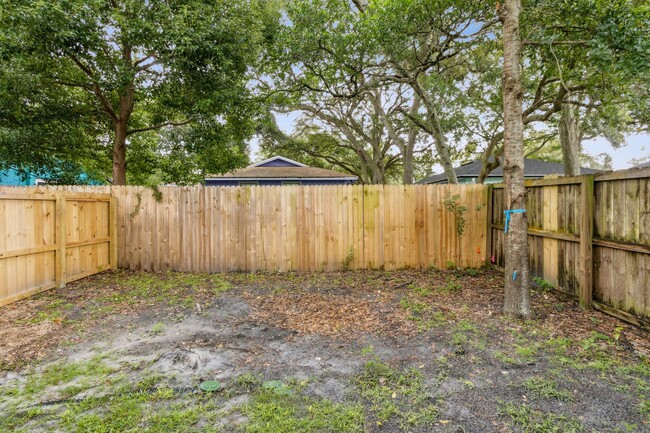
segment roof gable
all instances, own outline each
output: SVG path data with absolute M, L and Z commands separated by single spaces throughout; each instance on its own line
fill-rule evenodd
M 307 165 L 301 163 L 281 156 L 275 156 L 265 160 L 248 166 L 249 167 L 307 167 Z

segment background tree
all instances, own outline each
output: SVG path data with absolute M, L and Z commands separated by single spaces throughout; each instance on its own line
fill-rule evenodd
M 252 105 L 248 105 L 247 72 L 259 57 L 260 50 L 276 17 L 263 1 L 206 2 L 198 0 L 145 2 L 137 0 L 68 0 L 42 1 L 2 0 L 0 24 L 3 93 L 0 141 L 2 156 L 10 156 L 14 163 L 38 161 L 26 155 L 22 158 L 11 149 L 16 139 L 21 147 L 43 148 L 50 159 L 73 158 L 76 151 L 89 159 L 108 146 L 114 184 L 126 184 L 128 149 L 136 140 L 136 135 L 183 125 L 196 126 L 179 141 L 189 153 L 201 151 L 197 161 L 215 169 L 213 148 L 234 146 L 235 153 L 240 153 L 242 141 L 252 132 L 251 113 Z M 208 132 L 200 149 L 184 139 L 200 132 Z M 156 140 L 145 139 L 151 152 L 157 153 Z M 239 159 L 227 156 L 224 166 Z M 133 145 L 141 150 L 148 146 L 140 143 Z M 223 132 L 216 137 L 213 130 Z
M 482 2 L 473 2 L 416 0 L 409 2 L 383 0 L 356 2 L 354 6 L 348 1 L 302 0 L 289 3 L 286 9 L 287 18 L 267 74 L 271 78 L 266 91 L 284 95 L 275 98 L 276 104 L 286 110 L 306 112 L 308 119 L 322 117 L 323 108 L 350 104 L 363 110 L 374 127 L 383 128 L 381 146 L 363 137 L 352 151 L 358 154 L 362 172 L 372 159 L 366 156 L 363 149 L 371 147 L 375 155 L 397 155 L 402 171 L 402 183 L 413 183 L 415 173 L 423 170 L 415 164 L 425 159 L 442 163 L 452 183 L 456 181 L 452 166 L 457 150 L 454 142 L 449 141 L 460 124 L 462 84 L 469 72 L 465 65 L 472 49 L 488 38 L 488 28 L 494 24 L 494 12 Z M 329 112 L 331 130 L 346 136 L 350 110 Z M 382 178 L 376 175 L 374 182 Z M 354 141 L 346 138 L 348 144 Z
M 412 112 L 402 111 L 407 118 L 431 138 L 437 159 L 447 176 L 449 183 L 458 183 L 453 168 L 453 159 L 456 143 L 449 143 L 449 136 L 453 136 L 453 130 L 459 127 L 459 120 L 464 114 L 459 102 L 463 101 L 463 91 L 471 71 L 468 66 L 478 47 L 491 38 L 491 28 L 496 22 L 493 9 L 486 2 L 449 0 L 441 1 L 417 0 L 406 2 L 395 0 L 379 0 L 367 3 L 365 10 L 361 4 L 368 36 L 381 51 L 376 60 L 376 66 L 372 72 L 375 80 L 406 84 L 411 88 L 412 99 L 417 100 L 418 110 Z
M 650 60 L 650 7 L 642 2 L 630 1 L 605 2 L 590 0 L 579 0 L 571 2 L 547 0 L 526 8 L 525 29 L 529 55 L 538 57 L 547 76 L 555 77 L 565 92 L 558 121 L 559 139 L 564 157 L 565 175 L 580 175 L 579 164 L 580 147 L 583 139 L 605 136 L 615 148 L 623 144 L 624 136 L 643 126 L 643 121 L 635 107 L 639 87 L 647 86 L 647 65 Z
M 648 87 L 648 71 L 644 66 L 649 61 L 650 47 L 649 8 L 641 2 L 628 1 L 606 2 L 583 0 L 572 2 L 547 0 L 538 2 L 526 2 L 521 23 L 525 49 L 522 54 L 527 66 L 522 72 L 524 95 L 523 121 L 526 141 L 540 136 L 540 132 L 557 134 L 563 150 L 566 174 L 574 175 L 579 173 L 581 142 L 598 136 L 607 138 L 614 147 L 622 145 L 627 134 L 648 129 L 648 104 L 643 95 Z M 484 166 L 480 182 L 498 165 L 502 150 L 503 133 L 499 124 L 501 95 L 492 84 L 490 65 L 483 63 L 470 88 L 476 85 L 475 95 L 486 100 L 478 106 L 486 113 L 473 122 L 472 129 L 483 134 L 482 144 Z M 476 103 L 477 97 L 468 99 L 470 108 Z

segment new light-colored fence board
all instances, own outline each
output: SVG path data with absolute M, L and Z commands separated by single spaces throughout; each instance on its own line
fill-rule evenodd
M 207 272 L 240 271 L 334 271 L 343 267 L 373 269 L 421 268 L 431 266 L 445 268 L 450 261 L 465 266 L 481 266 L 486 251 L 486 187 L 480 186 L 348 186 L 221 187 L 163 187 L 159 189 L 162 198 L 158 202 L 150 189 L 136 187 L 113 187 L 113 194 L 117 200 L 119 236 L 129 240 L 118 244 L 119 263 L 127 268 L 157 271 L 173 270 Z M 456 237 L 453 217 L 442 205 L 445 194 L 459 194 L 458 202 L 466 207 L 466 233 L 460 240 Z
M 635 169 L 623 171 L 571 178 L 546 179 L 527 183 L 526 205 L 529 230 L 529 250 L 532 274 L 548 281 L 557 289 L 579 297 L 582 305 L 589 307 L 593 300 L 597 308 L 615 309 L 609 311 L 635 321 L 630 315 L 643 319 L 650 319 L 650 169 Z M 497 265 L 503 266 L 503 223 L 504 215 L 503 188 L 496 184 L 491 194 L 492 209 L 490 245 Z
M 86 194 L 71 192 L 39 191 L 28 189 L 0 188 L 0 306 L 54 287 L 61 287 L 69 282 L 116 266 L 116 228 L 111 228 L 111 209 L 115 207 L 115 203 L 108 194 Z

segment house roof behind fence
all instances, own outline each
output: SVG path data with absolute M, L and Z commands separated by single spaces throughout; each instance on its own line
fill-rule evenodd
M 271 178 L 275 179 L 279 178 L 304 179 L 321 178 L 336 179 L 357 180 L 357 176 L 352 176 L 348 174 L 316 167 L 260 167 L 250 166 L 245 168 L 221 175 L 209 175 L 207 179 L 233 178 L 242 179 L 258 179 L 262 178 L 267 179 Z
M 564 174 L 564 164 L 526 158 L 524 164 L 525 177 L 531 177 L 538 178 L 554 174 Z M 481 160 L 475 160 L 454 168 L 457 177 L 474 178 L 480 175 L 482 164 Z M 416 183 L 423 184 L 444 182 L 448 179 L 445 173 L 425 177 Z M 502 165 L 491 171 L 488 177 L 503 177 L 503 172 Z M 586 168 L 581 168 L 581 174 L 590 174 L 599 172 L 597 170 Z

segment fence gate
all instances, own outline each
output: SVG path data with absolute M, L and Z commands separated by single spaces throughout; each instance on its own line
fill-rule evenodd
M 6 189 L 0 192 L 0 305 L 4 305 L 54 287 L 63 287 L 67 283 L 108 269 L 115 268 L 117 264 L 115 202 L 109 194 L 41 191 L 16 192 Z

